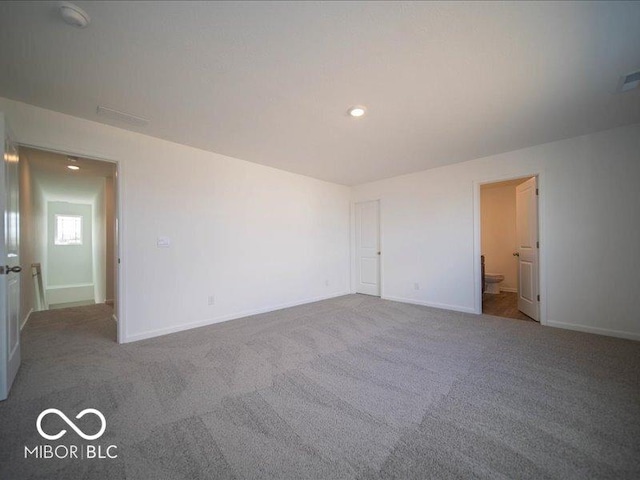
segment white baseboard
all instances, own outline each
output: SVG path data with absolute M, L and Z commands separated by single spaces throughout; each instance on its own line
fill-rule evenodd
M 458 306 L 431 302 L 429 302 L 401 297 L 389 296 L 383 296 L 382 299 L 387 300 L 423 306 L 466 313 L 476 314 L 475 310 L 472 308 Z
M 544 324 L 547 326 L 590 333 L 621 338 L 633 340 L 640 340 L 640 333 L 638 333 L 601 328 L 567 323 L 564 322 L 548 321 Z
M 517 293 L 517 288 L 511 287 L 500 287 L 500 291 L 503 292 Z
M 34 310 L 35 309 L 31 308 L 23 320 L 20 327 L 20 332 L 24 328 L 31 314 L 32 314 Z
M 118 324 L 118 319 L 116 315 L 114 314 L 112 314 L 112 318 L 116 324 L 117 322 Z
M 191 323 L 158 329 L 131 335 L 125 335 L 121 343 L 128 343 L 156 337 L 169 334 L 215 324 L 259 314 L 266 313 L 292 307 L 343 296 L 349 294 L 349 292 L 342 292 L 334 294 L 298 301 L 257 309 L 245 311 L 237 313 Z

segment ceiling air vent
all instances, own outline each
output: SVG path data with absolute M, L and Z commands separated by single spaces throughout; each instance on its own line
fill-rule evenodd
M 626 92 L 636 88 L 640 85 L 640 70 L 633 72 L 626 75 L 622 76 L 619 82 L 617 92 Z
M 135 126 L 145 126 L 149 124 L 149 120 L 130 114 L 102 106 L 97 106 L 97 114 L 106 118 L 119 122 L 124 123 Z

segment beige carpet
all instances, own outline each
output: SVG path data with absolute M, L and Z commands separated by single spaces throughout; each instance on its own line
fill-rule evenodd
M 23 363 L 9 400 L 0 404 L 0 478 L 177 479 L 217 478 L 278 479 L 421 479 L 432 478 L 541 479 L 640 479 L 640 343 L 544 327 L 536 323 L 471 315 L 397 303 L 359 295 L 352 295 L 121 346 L 114 343 L 115 327 L 109 307 L 99 305 L 34 314 L 23 334 Z M 24 460 L 24 446 L 45 443 L 83 443 L 73 431 L 58 441 L 44 441 L 35 430 L 37 414 L 52 406 L 72 417 L 85 408 L 97 408 L 107 417 L 106 433 L 94 443 L 118 445 L 118 459 L 97 460 Z M 55 417 L 42 424 L 51 433 L 67 427 Z M 81 427 L 88 432 L 98 429 L 84 418 Z

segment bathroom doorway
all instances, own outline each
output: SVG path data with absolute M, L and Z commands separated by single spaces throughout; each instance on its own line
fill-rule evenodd
M 482 313 L 502 317 L 539 322 L 539 259 L 538 220 L 538 192 L 536 175 L 480 185 L 480 222 Z

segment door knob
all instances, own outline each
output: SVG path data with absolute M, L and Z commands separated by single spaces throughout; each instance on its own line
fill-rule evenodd
M 514 251 L 513 256 L 518 257 L 520 256 L 519 252 L 515 252 Z
M 22 268 L 20 266 L 10 267 L 7 265 L 5 268 L 5 273 L 8 274 L 14 272 L 12 273 L 17 273 L 21 272 Z

